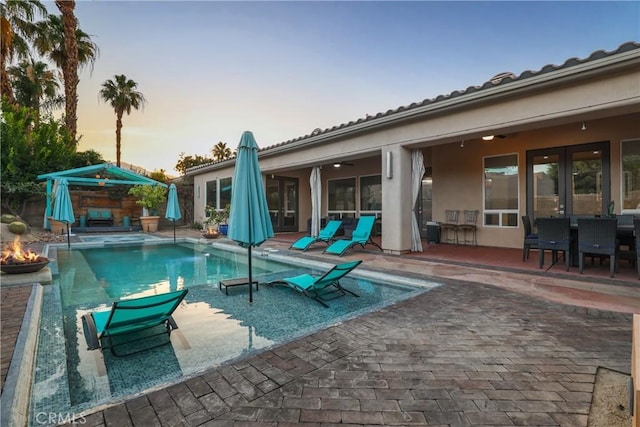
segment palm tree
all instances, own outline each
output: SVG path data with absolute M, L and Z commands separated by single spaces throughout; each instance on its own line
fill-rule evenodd
M 36 14 L 43 16 L 47 16 L 47 9 L 39 0 L 7 0 L 0 5 L 0 95 L 7 98 L 9 102 L 15 103 L 15 101 L 7 71 L 7 63 L 15 57 L 19 59 L 26 59 L 29 55 L 29 47 L 27 41 L 32 39 L 36 31 L 35 23 L 32 22 Z
M 64 100 L 58 93 L 60 86 L 56 77 L 54 71 L 48 69 L 48 65 L 44 62 L 31 60 L 23 61 L 17 65 L 8 68 L 8 71 L 18 104 L 34 109 L 36 112 L 36 121 L 38 121 L 42 111 L 50 111 L 63 104 Z
M 230 148 L 224 142 L 220 141 L 212 148 L 211 152 L 214 159 L 218 161 L 228 159 L 232 156 L 232 152 Z
M 78 72 L 78 48 L 76 36 L 76 32 L 78 25 L 74 12 L 75 6 L 75 0 L 56 0 L 55 2 L 62 15 L 64 30 L 65 51 L 66 57 L 62 68 L 64 81 L 65 95 L 65 120 L 66 126 L 73 140 L 76 141 L 77 127 L 77 108 L 78 102 L 77 98 Z
M 143 107 L 146 101 L 142 93 L 136 90 L 138 84 L 134 81 L 129 79 L 124 75 L 115 75 L 113 80 L 108 80 L 103 83 L 102 88 L 99 93 L 102 100 L 110 104 L 113 108 L 116 114 L 116 165 L 120 168 L 121 148 L 121 140 L 122 118 L 125 112 L 129 115 L 132 108 L 137 110 Z

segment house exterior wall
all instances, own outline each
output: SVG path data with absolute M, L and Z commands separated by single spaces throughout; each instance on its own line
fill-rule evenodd
M 552 127 L 525 132 L 492 141 L 473 140 L 465 142 L 464 147 L 460 147 L 460 142 L 432 147 L 433 175 L 433 220 L 444 221 L 445 209 L 480 209 L 481 216 L 478 222 L 478 244 L 485 246 L 510 247 L 521 247 L 523 234 L 522 224 L 517 228 L 484 227 L 482 223 L 483 193 L 483 157 L 514 153 L 518 155 L 519 199 L 519 209 L 522 216 L 526 211 L 526 151 L 535 149 L 583 144 L 605 141 L 610 141 L 611 159 L 611 197 L 616 203 L 616 211 L 620 213 L 621 179 L 620 141 L 640 138 L 640 113 L 585 122 L 587 129 L 582 132 L 580 123 Z
M 506 83 L 486 84 L 479 90 L 468 90 L 395 110 L 392 114 L 384 113 L 339 126 L 268 148 L 258 153 L 263 174 L 300 177 L 300 230 L 306 230 L 306 220 L 310 215 L 310 194 L 308 179 L 311 166 L 322 165 L 322 213 L 326 215 L 328 202 L 327 181 L 332 178 L 378 174 L 382 175 L 382 246 L 386 251 L 399 253 L 409 250 L 411 242 L 411 150 L 423 150 L 426 167 L 432 166 L 433 188 L 433 221 L 443 221 L 445 209 L 480 209 L 478 244 L 492 246 L 521 247 L 523 231 L 521 227 L 503 228 L 482 226 L 483 190 L 483 157 L 511 153 L 518 155 L 519 216 L 526 212 L 526 152 L 533 149 L 610 141 L 612 200 L 620 200 L 620 141 L 640 137 L 640 48 L 619 51 L 614 55 L 595 55 L 587 60 L 538 72 Z M 193 172 L 196 188 L 216 176 L 221 178 L 232 175 L 234 166 L 230 162 Z M 393 178 L 386 178 L 386 152 L 392 153 Z M 196 190 L 195 211 L 204 212 L 204 202 Z M 351 162 L 354 166 L 333 169 L 329 166 L 335 161 Z M 488 142 L 479 139 L 488 134 L 507 136 Z M 587 125 L 587 131 L 581 131 L 582 121 Z

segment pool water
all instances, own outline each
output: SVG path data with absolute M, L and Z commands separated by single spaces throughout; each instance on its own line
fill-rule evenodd
M 253 292 L 253 303 L 249 303 L 247 286 L 229 288 L 228 295 L 217 287 L 219 280 L 247 276 L 247 250 L 227 251 L 196 243 L 154 244 L 147 243 L 94 247 L 57 251 L 53 257 L 58 265 L 53 285 L 44 287 L 40 332 L 30 414 L 71 411 L 75 413 L 193 375 L 215 366 L 299 337 L 349 318 L 425 291 L 437 285 L 421 287 L 375 282 L 359 276 L 357 269 L 340 282 L 344 287 L 355 292 L 359 297 L 347 295 L 329 302 L 329 308 L 287 287 L 263 284 L 271 281 L 304 273 L 321 274 L 329 267 L 304 267 L 301 259 L 292 260 L 295 264 L 277 261 L 268 256 L 254 256 L 252 264 L 253 277 L 263 285 Z M 156 294 L 187 288 L 189 292 L 173 317 L 180 328 L 171 333 L 171 343 L 128 356 L 114 358 L 108 350 L 87 351 L 84 337 L 81 316 L 94 310 L 108 308 L 114 300 Z

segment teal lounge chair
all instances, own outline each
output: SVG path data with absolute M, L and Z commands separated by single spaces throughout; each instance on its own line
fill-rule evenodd
M 372 240 L 371 236 L 376 219 L 375 216 L 363 216 L 358 219 L 356 227 L 353 232 L 351 239 L 337 240 L 324 250 L 324 253 L 335 254 L 341 256 L 349 249 L 353 246 L 357 244 L 361 245 L 364 248 L 366 244 L 372 244 L 382 251 L 381 247 Z
M 326 225 L 319 233 L 317 237 L 310 236 L 306 236 L 299 239 L 290 246 L 290 249 L 297 249 L 305 251 L 309 248 L 311 244 L 318 242 L 323 242 L 327 244 L 334 240 L 336 233 L 342 224 L 342 220 L 331 220 Z
M 98 311 L 86 314 L 82 318 L 85 337 L 89 350 L 108 347 L 114 356 L 123 356 L 115 352 L 115 347 L 139 342 L 165 333 L 169 335 L 172 329 L 178 329 L 177 325 L 173 319 L 172 314 L 187 294 L 188 290 L 184 290 L 114 302 L 110 310 Z M 127 353 L 131 354 L 170 342 L 168 341 Z M 127 340 L 114 342 L 114 337 L 129 336 Z M 150 330 L 158 328 L 159 332 Z M 107 345 L 102 344 L 106 341 Z
M 357 260 L 333 266 L 333 267 L 321 276 L 315 276 L 308 274 L 304 274 L 289 278 L 285 278 L 269 283 L 272 284 L 283 284 L 292 288 L 317 301 L 325 307 L 329 307 L 324 301 L 331 300 L 342 296 L 348 293 L 354 296 L 359 297 L 355 293 L 344 288 L 340 285 L 339 280 L 349 273 L 363 261 Z

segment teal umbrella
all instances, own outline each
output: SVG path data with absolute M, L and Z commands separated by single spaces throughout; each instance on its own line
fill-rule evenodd
M 257 152 L 258 146 L 253 135 L 250 131 L 244 131 L 237 149 L 237 154 L 232 184 L 231 207 L 230 212 L 228 238 L 237 242 L 243 247 L 248 248 L 249 292 L 250 303 L 252 301 L 252 269 L 251 248 L 260 245 L 269 238 L 274 236 L 265 193 L 261 171 L 259 165 Z
M 172 183 L 169 188 L 168 200 L 165 217 L 173 221 L 173 227 L 174 243 L 176 240 L 176 230 L 175 221 L 181 219 L 181 213 L 180 211 L 176 185 Z
M 59 182 L 55 192 L 54 203 L 52 218 L 57 221 L 66 223 L 68 246 L 70 249 L 70 236 L 69 225 L 75 222 L 75 218 L 68 187 L 68 181 L 62 178 Z

